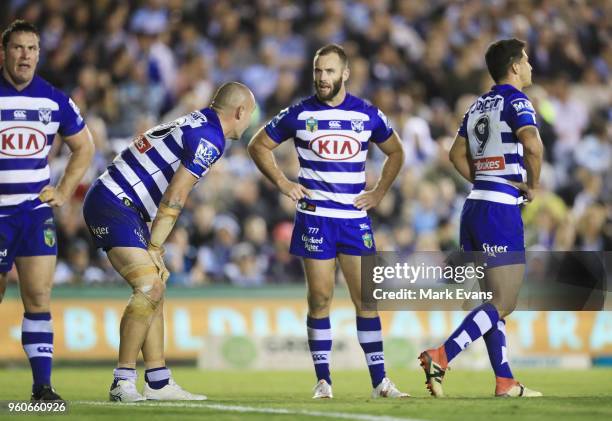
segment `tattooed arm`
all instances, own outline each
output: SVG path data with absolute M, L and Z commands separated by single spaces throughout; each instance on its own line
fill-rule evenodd
M 148 249 L 149 253 L 160 272 L 160 275 L 164 281 L 168 277 L 168 273 L 163 263 L 163 245 L 173 228 L 186 200 L 191 190 L 198 179 L 181 164 L 173 177 L 159 204 L 158 211 L 151 228 L 151 234 Z

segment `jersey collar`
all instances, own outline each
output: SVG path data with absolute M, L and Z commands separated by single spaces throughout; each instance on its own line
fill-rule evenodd
M 199 111 L 204 115 L 205 115 L 208 120 L 209 123 L 219 127 L 220 129 L 221 127 L 221 123 L 219 117 L 215 111 L 212 108 L 209 107 L 202 109 Z
M 28 91 L 34 84 L 37 78 L 37 75 L 35 74 L 30 82 L 21 90 L 17 90 L 4 76 L 3 71 L 3 67 L 0 67 L 0 86 L 3 86 L 19 94 L 26 94 Z
M 511 90 L 515 91 L 520 92 L 517 88 L 510 84 L 497 84 L 492 86 L 491 90 L 494 91 Z
M 313 95 L 314 100 L 321 108 L 326 109 L 344 109 L 351 99 L 353 97 L 347 92 L 346 92 L 344 100 L 339 104 L 337 106 L 333 107 L 320 100 L 317 95 Z

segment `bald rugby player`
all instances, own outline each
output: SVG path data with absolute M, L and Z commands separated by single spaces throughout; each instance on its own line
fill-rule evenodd
M 231 81 L 221 86 L 215 94 L 209 107 L 191 113 L 168 123 L 161 124 L 135 137 L 133 143 L 119 154 L 88 191 L 83 210 L 85 219 L 96 246 L 104 250 L 113 266 L 134 290 L 123 315 L 120 326 L 120 344 L 118 361 L 109 395 L 111 401 L 129 402 L 145 400 L 205 400 L 206 396 L 189 393 L 174 382 L 164 360 L 164 335 L 163 306 L 165 283 L 169 275 L 163 261 L 163 245 L 171 231 L 193 186 L 204 176 L 224 152 L 226 138 L 239 139 L 247 128 L 256 105 L 253 95 L 245 85 Z M 136 360 L 141 350 L 145 365 L 145 386 L 142 394 L 136 390 Z M 152 221 L 150 232 L 147 224 Z

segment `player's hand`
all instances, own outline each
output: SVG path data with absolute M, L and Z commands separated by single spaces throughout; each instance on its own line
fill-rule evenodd
M 356 197 L 354 201 L 354 204 L 358 209 L 366 211 L 377 206 L 380 202 L 384 196 L 384 192 L 374 189 L 373 190 L 367 191 Z
M 521 182 L 517 182 L 511 181 L 512 186 L 513 185 L 520 190 L 525 198 L 525 202 L 532 202 L 535 197 L 535 189 L 531 188 L 526 184 L 528 183 Z
M 164 262 L 163 257 L 165 251 L 163 247 L 160 247 L 149 244 L 147 251 L 156 267 L 158 270 L 158 274 L 164 283 L 165 283 L 169 276 L 169 272 L 166 267 Z
M 39 194 L 39 199 L 43 202 L 55 207 L 60 207 L 65 203 L 67 198 L 61 191 L 50 185 L 48 185 L 43 188 Z
M 310 197 L 311 195 L 310 191 L 300 184 L 287 180 L 279 183 L 279 190 L 284 194 L 292 199 L 292 200 L 297 201 L 302 199 L 306 197 Z

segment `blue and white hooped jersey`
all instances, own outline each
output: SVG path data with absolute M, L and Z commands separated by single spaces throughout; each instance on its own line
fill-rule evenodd
M 489 92 L 478 98 L 465 115 L 458 134 L 468 140 L 470 153 L 475 169 L 475 183 L 467 199 L 485 200 L 504 204 L 517 205 L 523 202 L 521 194 L 509 181 L 526 182 L 526 176 L 523 157 L 523 146 L 516 135 L 517 131 L 524 126 L 537 126 L 535 110 L 526 95 L 511 85 L 495 85 Z
M 56 134 L 71 136 L 81 131 L 86 126 L 78 109 L 70 98 L 43 79 L 35 75 L 30 84 L 20 91 L 16 90 L 3 76 L 0 71 L 0 217 L 10 215 L 19 210 L 35 209 L 50 206 L 38 200 L 38 194 L 50 181 L 50 171 L 47 158 Z
M 343 102 L 336 107 L 332 107 L 322 102 L 314 95 L 295 105 L 283 110 L 265 126 L 265 131 L 271 139 L 278 143 L 293 137 L 300 165 L 298 182 L 311 191 L 312 195 L 298 203 L 297 210 L 304 213 L 336 218 L 360 218 L 368 216 L 366 212 L 355 207 L 352 202 L 365 189 L 365 165 L 369 141 L 380 143 L 386 141 L 393 132 L 385 115 L 379 110 L 360 98 L 347 94 Z
M 119 199 L 127 198 L 131 200 L 147 221 L 154 219 L 161 199 L 180 163 L 199 180 L 223 154 L 225 147 L 225 140 L 220 122 L 216 112 L 208 108 L 185 115 L 169 123 L 161 124 L 136 137 L 130 145 L 115 157 L 112 163 L 98 179 Z

